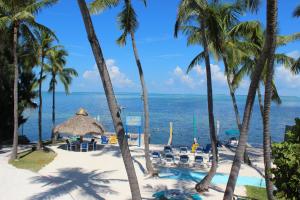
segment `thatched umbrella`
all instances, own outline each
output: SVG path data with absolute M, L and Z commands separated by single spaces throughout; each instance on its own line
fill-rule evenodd
M 54 128 L 54 132 L 55 134 L 59 133 L 63 133 L 80 136 L 83 136 L 87 134 L 92 134 L 103 135 L 104 133 L 104 126 L 94 119 L 88 116 L 88 114 L 84 109 L 80 108 L 76 115 L 68 120 L 59 125 L 58 125 Z

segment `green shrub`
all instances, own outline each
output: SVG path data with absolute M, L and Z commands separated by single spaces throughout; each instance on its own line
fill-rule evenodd
M 300 118 L 295 118 L 296 125 L 289 128 L 289 131 L 285 135 L 284 142 L 273 144 L 272 149 L 272 154 L 274 159 L 274 163 L 276 167 L 271 170 L 274 175 L 273 181 L 277 189 L 275 190 L 276 196 L 280 199 L 288 199 L 295 200 L 300 199 Z

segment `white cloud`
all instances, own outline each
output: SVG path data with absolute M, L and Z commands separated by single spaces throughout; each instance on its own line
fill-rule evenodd
M 127 75 L 120 71 L 120 69 L 116 64 L 115 60 L 111 59 L 106 60 L 106 62 L 110 77 L 114 87 L 123 88 L 133 87 L 135 85 L 133 81 L 127 77 Z M 96 64 L 92 70 L 87 70 L 83 73 L 83 77 L 84 79 L 89 81 L 96 82 L 96 81 L 100 83 L 100 78 L 98 70 L 96 66 Z
M 300 52 L 297 50 L 293 50 L 295 51 L 292 51 L 288 53 L 287 52 L 287 56 L 291 57 L 295 59 L 299 58 L 300 56 Z
M 201 67 L 200 65 L 196 65 L 189 73 L 190 74 L 186 74 L 185 70 L 178 66 L 172 71 L 171 76 L 167 81 L 165 81 L 166 85 L 170 86 L 171 85 L 177 85 L 181 84 L 181 86 L 190 88 L 191 89 L 197 88 L 197 86 L 202 86 L 206 87 L 206 71 L 205 67 Z M 211 64 L 211 70 L 213 85 L 216 87 L 222 87 L 226 88 L 227 87 L 226 80 L 224 73 L 218 65 Z
M 281 66 L 276 67 L 275 72 L 275 80 L 277 85 L 281 88 L 288 88 L 292 89 L 295 88 L 299 88 L 300 86 L 300 75 L 295 75 L 290 72 L 290 70 L 286 69 L 283 65 L 279 65 Z

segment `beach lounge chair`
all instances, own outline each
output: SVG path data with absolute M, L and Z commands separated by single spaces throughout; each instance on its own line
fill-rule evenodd
M 188 154 L 188 147 L 180 147 L 180 154 Z
M 108 144 L 109 140 L 106 136 L 101 136 L 101 144 Z
M 166 154 L 165 157 L 165 164 L 168 165 L 174 165 L 175 163 L 175 159 L 173 155 L 171 154 Z
M 185 154 L 184 155 L 180 155 L 179 160 L 179 165 L 189 165 L 189 156 Z
M 195 155 L 202 154 L 203 152 L 203 148 L 199 147 L 195 150 Z
M 200 166 L 201 167 L 205 166 L 204 165 L 204 160 L 202 156 L 196 155 L 194 161 L 194 167 Z
M 236 137 L 231 137 L 229 140 L 227 145 L 230 147 L 235 148 L 237 148 L 238 144 L 238 141 Z
M 110 136 L 109 140 L 109 144 L 117 144 L 117 137 L 115 135 L 111 135 L 113 136 Z
M 164 146 L 164 152 L 165 156 L 167 154 L 172 154 L 173 152 L 172 147 L 170 146 Z
M 88 143 L 81 143 L 80 146 L 80 150 L 81 152 L 85 151 L 88 152 L 89 151 L 89 147 Z
M 151 155 L 152 159 L 152 162 L 155 163 L 160 163 L 161 161 L 161 156 L 159 152 L 155 151 L 154 152 L 153 151 Z

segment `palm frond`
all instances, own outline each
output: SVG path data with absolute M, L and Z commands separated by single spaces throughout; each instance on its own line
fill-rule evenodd
M 298 5 L 294 11 L 293 14 L 294 17 L 300 17 L 300 5 Z
M 186 74 L 187 73 L 188 73 L 204 59 L 204 55 L 205 53 L 204 51 L 200 53 L 191 61 L 191 62 L 187 68 Z
M 95 0 L 91 2 L 89 6 L 89 9 L 92 14 L 98 14 L 102 12 L 104 10 L 108 8 L 114 7 L 118 5 L 120 1 L 121 0 Z
M 278 93 L 274 80 L 272 82 L 272 95 L 271 100 L 277 104 L 281 104 L 282 102 L 282 101 Z
M 277 36 L 277 40 L 276 42 L 277 46 L 281 46 L 286 45 L 286 44 L 300 39 L 300 33 L 295 33 L 291 35 L 279 36 Z
M 293 65 L 292 64 L 291 71 L 295 74 L 299 74 L 300 72 L 300 58 L 298 58 Z

